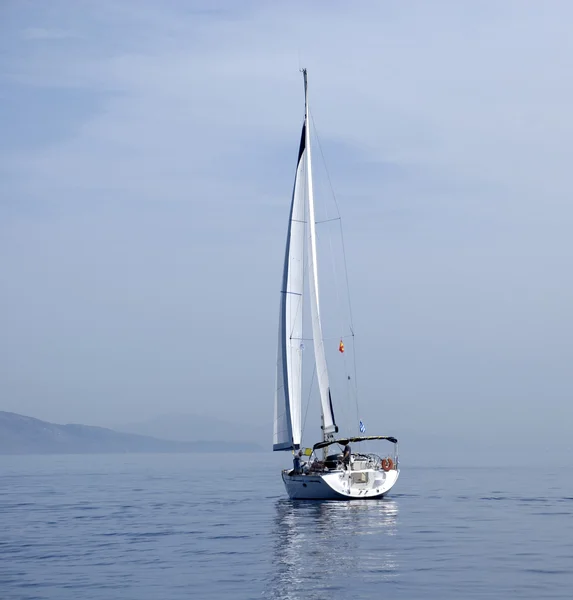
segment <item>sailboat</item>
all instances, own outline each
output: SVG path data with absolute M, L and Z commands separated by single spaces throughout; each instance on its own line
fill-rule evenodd
M 278 346 L 273 451 L 290 451 L 294 455 L 293 468 L 282 469 L 282 478 L 290 499 L 311 499 L 342 500 L 382 498 L 395 485 L 399 475 L 397 438 L 390 436 L 357 436 L 341 434 L 335 420 L 322 328 L 319 295 L 317 252 L 310 137 L 307 71 L 302 69 L 304 79 L 305 111 L 290 209 L 280 299 Z M 305 270 L 308 276 L 308 288 L 314 352 L 314 366 L 320 395 L 322 439 L 305 449 L 302 444 L 302 405 L 303 337 L 303 304 L 305 293 Z M 373 453 L 353 452 L 351 444 L 374 441 L 383 440 L 392 443 L 390 455 L 383 457 Z M 360 432 L 365 430 L 360 420 Z M 343 350 L 342 338 L 339 349 Z

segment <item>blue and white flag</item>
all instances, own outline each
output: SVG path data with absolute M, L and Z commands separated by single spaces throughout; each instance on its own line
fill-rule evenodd
M 364 424 L 363 423 L 361 419 L 359 423 L 359 428 L 361 433 L 365 433 L 366 429 Z

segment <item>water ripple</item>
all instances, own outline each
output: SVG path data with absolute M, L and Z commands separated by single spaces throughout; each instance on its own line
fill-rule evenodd
M 286 498 L 273 457 L 257 456 L 257 478 L 241 469 L 245 457 L 219 456 L 217 465 L 190 461 L 187 456 L 121 456 L 96 457 L 0 457 L 0 599 L 5 600 L 152 600 L 257 598 L 280 600 L 387 597 L 394 599 L 453 599 L 510 598 L 515 599 L 570 598 L 573 587 L 573 494 L 570 471 L 536 474 L 535 495 L 525 488 L 526 471 L 497 470 L 476 472 L 468 470 L 430 470 L 404 471 L 395 494 L 381 501 L 331 502 L 293 502 Z

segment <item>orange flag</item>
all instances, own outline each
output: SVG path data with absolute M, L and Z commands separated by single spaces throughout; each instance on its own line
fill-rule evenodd
M 339 346 L 339 351 L 340 353 L 344 353 L 344 344 L 342 340 L 341 339 Z

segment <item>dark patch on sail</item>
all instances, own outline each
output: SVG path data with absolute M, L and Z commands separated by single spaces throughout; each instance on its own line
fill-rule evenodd
M 300 161 L 303 153 L 305 149 L 306 133 L 306 120 L 303 125 L 301 138 L 298 156 L 297 163 L 297 168 Z
M 333 424 L 334 424 L 335 429 L 335 433 L 337 433 L 339 429 L 335 422 L 335 420 L 331 396 L 330 387 L 328 393 L 329 395 L 329 402 L 331 415 Z

